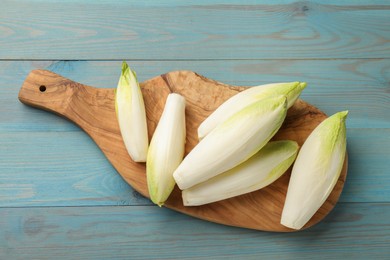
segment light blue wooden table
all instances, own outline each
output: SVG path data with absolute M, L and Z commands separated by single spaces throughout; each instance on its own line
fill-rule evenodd
M 390 259 L 390 2 L 386 0 L 368 1 L 295 1 L 291 0 L 265 1 L 143 1 L 52 1 L 2 0 L 0 10 L 0 259 L 134 259 L 138 258 L 281 259 L 359 259 Z M 270 233 L 223 226 L 199 220 L 153 205 L 135 192 L 120 177 L 90 138 L 75 125 L 54 115 L 22 105 L 17 98 L 18 91 L 30 70 L 38 68 L 47 69 L 88 85 L 115 88 L 122 60 L 126 60 L 137 72 L 141 81 L 172 70 L 192 70 L 216 80 L 235 85 L 255 85 L 264 83 L 301 80 L 309 83 L 301 97 L 329 114 L 346 109 L 350 111 L 347 123 L 348 133 L 349 170 L 345 187 L 339 202 L 323 222 L 307 230 L 296 233 Z

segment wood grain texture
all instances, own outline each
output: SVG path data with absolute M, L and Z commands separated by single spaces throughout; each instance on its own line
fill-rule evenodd
M 328 114 L 347 109 L 350 111 L 347 122 L 347 128 L 390 128 L 390 118 L 387 113 L 390 109 L 390 59 L 353 59 L 351 60 L 264 60 L 252 61 L 248 60 L 218 61 L 132 61 L 128 62 L 137 72 L 142 81 L 167 72 L 183 69 L 191 70 L 210 78 L 233 85 L 251 86 L 274 82 L 307 81 L 308 87 L 302 92 L 302 98 Z M 116 86 L 119 76 L 121 62 L 117 61 L 1 61 L 0 66 L 0 109 L 0 130 L 9 131 L 79 131 L 79 128 L 59 117 L 42 111 L 29 109 L 22 105 L 15 98 L 25 78 L 32 69 L 47 69 L 87 85 L 103 88 L 112 88 Z
M 319 224 L 302 232 L 288 233 L 279 233 L 261 232 L 218 225 L 189 217 L 163 208 L 142 206 L 132 207 L 77 207 L 43 208 L 0 208 L 0 258 L 5 259 L 152 259 L 260 259 L 330 259 L 386 259 L 390 252 L 389 244 L 390 240 L 390 204 L 358 203 L 339 203 L 333 211 Z
M 46 70 L 34 70 L 27 77 L 19 93 L 19 99 L 23 103 L 59 114 L 79 125 L 96 143 L 119 173 L 132 187 L 143 195 L 148 197 L 145 170 L 145 165 L 132 161 L 125 148 L 116 118 L 114 100 L 114 89 L 99 89 L 80 84 Z M 151 138 L 164 108 L 165 100 L 169 93 L 178 93 L 186 98 L 186 155 L 198 143 L 197 134 L 197 128 L 204 119 L 221 104 L 230 97 L 245 89 L 244 87 L 236 87 L 223 84 L 196 74 L 190 71 L 176 71 L 162 75 L 141 83 L 148 123 L 149 140 Z M 233 198 L 197 207 L 183 207 L 180 191 L 176 188 L 164 205 L 169 208 L 203 219 L 222 224 L 268 231 L 293 231 L 279 224 L 287 189 L 289 177 L 289 172 L 272 184 L 258 191 Z M 277 140 L 294 139 L 299 145 L 303 144 L 307 137 L 318 124 L 326 118 L 325 113 L 299 99 L 289 111 L 281 129 L 273 139 Z M 337 202 L 345 182 L 347 167 L 347 157 L 342 172 L 336 185 L 326 201 L 304 228 L 310 227 L 324 218 Z
M 384 0 L 379 4 L 372 3 L 350 2 L 305 1 L 253 2 L 247 4 L 237 1 L 227 4 L 220 1 L 193 1 L 186 3 L 174 1 L 166 4 L 158 4 L 149 1 L 141 4 L 134 1 L 116 1 L 114 5 L 108 1 L 85 1 L 81 2 L 7 0 L 2 2 L 0 13 L 0 59 L 73 59 L 77 60 L 126 59 L 261 59 L 322 58 L 390 58 L 388 50 L 390 45 L 390 19 L 390 4 Z

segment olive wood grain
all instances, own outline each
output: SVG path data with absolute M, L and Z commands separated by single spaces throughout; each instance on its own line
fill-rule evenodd
M 133 163 L 126 150 L 119 129 L 116 117 L 114 103 L 114 88 L 102 89 L 95 88 L 75 82 L 49 71 L 41 70 L 33 70 L 27 77 L 19 93 L 19 100 L 25 104 L 56 113 L 72 121 L 82 128 L 97 144 L 124 180 L 140 193 L 148 198 L 145 169 L 145 163 Z M 186 126 L 187 130 L 186 155 L 197 143 L 197 128 L 202 121 L 224 101 L 245 88 L 227 85 L 201 76 L 191 71 L 176 71 L 161 75 L 141 83 L 146 109 L 148 123 L 149 137 L 151 137 L 160 117 L 168 94 L 174 92 L 183 95 L 186 99 Z M 164 206 L 174 210 L 202 219 L 222 224 L 266 231 L 275 231 L 284 232 L 295 231 L 281 225 L 280 220 L 291 170 L 290 168 L 282 177 L 267 187 L 255 192 L 202 206 L 190 207 L 183 206 L 180 191 L 177 186 Z M 323 112 L 302 100 L 298 100 L 293 107 L 289 109 L 287 117 L 281 129 L 273 139 L 275 140 L 288 139 L 297 141 L 301 146 L 313 129 L 327 117 Z M 333 209 L 342 191 L 346 177 L 347 169 L 347 159 L 346 157 L 341 175 L 334 189 L 327 200 L 303 229 L 307 228 L 319 222 Z

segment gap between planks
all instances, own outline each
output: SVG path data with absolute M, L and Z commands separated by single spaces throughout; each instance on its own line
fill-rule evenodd
M 0 206 L 0 209 L 30 209 L 28 208 L 35 209 L 60 208 L 111 208 L 115 207 L 116 208 L 121 207 L 125 208 L 126 207 L 154 207 L 158 208 L 159 207 L 151 203 L 149 204 L 125 205 L 97 205 L 99 204 L 93 205 L 81 205 L 77 206 L 71 205 L 53 205 L 47 206 L 41 205 L 33 206 L 29 205 L 25 206 Z M 337 205 L 370 205 L 389 205 L 390 207 L 390 202 L 337 202 Z M 179 212 L 172 210 L 170 211 L 174 212 L 177 212 L 175 213 L 179 214 L 186 215 Z M 162 208 L 168 209 L 171 210 L 170 209 L 163 206 Z M 337 209 L 334 209 L 330 212 L 332 212 Z
M 30 59 L 19 59 L 21 58 L 13 59 L 0 59 L 0 62 L 18 62 L 16 61 L 24 62 L 33 61 L 31 62 L 38 61 L 67 62 L 90 61 L 92 62 L 97 61 L 105 61 L 110 62 L 127 60 L 125 61 L 137 61 L 135 62 L 141 61 L 152 62 L 156 61 L 163 62 L 171 62 L 202 61 L 208 62 L 223 61 L 285 61 L 309 61 L 313 60 L 313 61 L 317 60 L 321 61 L 342 60 L 386 60 L 390 59 L 390 57 L 380 57 L 382 58 L 375 57 L 369 58 L 371 57 L 357 58 L 331 58 L 333 57 L 327 58 L 252 58 L 254 59 L 248 58 L 235 58 L 231 59 L 227 58 L 217 59 L 213 58 L 209 59 L 200 58 L 202 59 L 195 59 L 191 58 L 187 59 L 183 58 L 184 59 L 141 59 L 127 58 L 126 57 L 119 59 L 90 59 L 92 58 L 84 59 L 34 59 L 28 58 Z

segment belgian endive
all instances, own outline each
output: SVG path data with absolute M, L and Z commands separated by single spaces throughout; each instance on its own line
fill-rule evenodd
M 198 129 L 198 138 L 201 139 L 205 137 L 209 133 L 219 124 L 224 121 L 235 113 L 247 106 L 262 99 L 268 98 L 272 96 L 285 95 L 287 98 L 287 108 L 290 108 L 295 102 L 298 98 L 302 91 L 306 86 L 306 82 L 292 82 L 288 83 L 279 83 L 262 85 L 249 88 L 235 95 L 226 101 L 220 106 L 208 117 L 201 124 Z
M 230 169 L 245 161 L 260 150 L 272 137 L 278 130 L 281 126 L 286 115 L 287 107 L 287 101 L 285 95 L 267 99 L 260 102 L 256 102 L 244 108 L 219 125 L 195 146 L 193 150 L 186 156 L 174 173 L 174 178 L 180 189 L 186 189 L 213 177 Z
M 184 155 L 186 134 L 185 115 L 185 98 L 178 94 L 169 94 L 163 112 L 152 138 L 148 152 L 146 169 L 147 173 L 147 181 L 150 198 L 156 204 L 160 206 L 165 202 L 174 188 L 175 182 L 172 175 L 174 171 L 182 161 Z
M 349 111 L 344 111 L 335 114 L 325 120 L 317 126 L 309 136 L 299 151 L 296 161 L 293 167 L 281 219 L 281 224 L 290 228 L 297 229 L 301 229 L 312 217 L 325 201 L 333 189 L 340 175 L 344 162 L 346 151 L 346 131 L 345 120 Z
M 190 188 L 182 191 L 183 202 L 185 206 L 197 206 L 233 197 L 258 190 L 272 183 L 284 174 L 294 161 L 296 157 L 298 149 L 298 145 L 295 141 L 278 141 L 270 142 L 257 153 L 249 159 L 241 164 L 223 173 Z
M 116 91 L 115 100 L 115 105 L 120 131 L 126 148 L 131 158 L 136 162 L 144 162 L 146 161 L 148 146 L 148 136 L 146 116 L 144 102 L 141 90 L 135 74 L 129 67 L 126 62 L 122 62 L 122 71 Z

